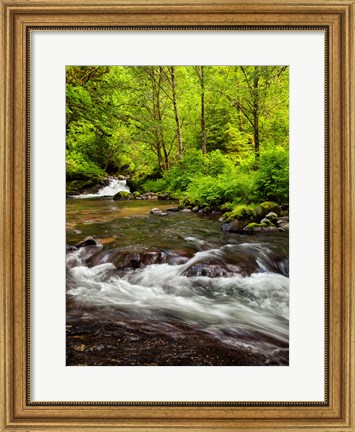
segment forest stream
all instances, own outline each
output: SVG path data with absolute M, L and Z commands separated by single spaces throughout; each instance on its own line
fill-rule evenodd
M 153 206 L 165 210 L 174 205 L 171 201 L 114 201 L 110 198 L 93 196 L 87 199 L 67 199 L 67 244 L 73 245 L 91 235 L 101 244 L 83 247 L 67 252 L 67 365 L 191 365 L 196 366 L 219 365 L 288 365 L 289 323 L 288 233 L 259 233 L 255 235 L 225 234 L 217 216 L 178 212 L 169 212 L 164 218 L 150 213 Z

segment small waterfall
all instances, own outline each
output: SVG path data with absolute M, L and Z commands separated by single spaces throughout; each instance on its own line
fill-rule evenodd
M 109 184 L 105 186 L 100 189 L 95 193 L 83 194 L 73 196 L 73 198 L 89 198 L 108 197 L 112 197 L 117 193 L 121 191 L 128 192 L 130 192 L 130 190 L 126 183 L 126 180 L 120 180 L 114 177 L 109 177 L 108 180 L 109 180 Z

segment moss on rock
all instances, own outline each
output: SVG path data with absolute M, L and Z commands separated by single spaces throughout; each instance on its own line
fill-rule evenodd
M 236 219 L 240 221 L 254 221 L 256 216 L 255 214 L 254 207 L 246 205 L 238 205 L 230 212 L 225 213 L 224 216 L 225 217 L 227 222 Z
M 280 215 L 281 211 L 281 210 L 280 206 L 276 203 L 267 201 L 260 204 L 255 210 L 256 219 L 259 221 L 264 218 L 271 212 L 275 213 L 276 215 Z
M 120 191 L 113 196 L 113 200 L 128 200 L 132 198 L 132 195 L 128 192 L 122 191 Z
M 253 222 L 246 225 L 242 230 L 250 234 L 258 232 L 279 232 L 278 228 L 271 223 L 264 223 L 266 222 L 258 223 Z

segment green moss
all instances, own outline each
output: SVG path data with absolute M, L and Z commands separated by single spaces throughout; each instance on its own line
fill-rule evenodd
M 249 223 L 245 228 L 245 230 L 251 229 L 257 227 L 265 227 L 269 226 L 268 224 L 264 223 L 259 223 L 251 222 L 253 223 Z
M 115 196 L 114 194 L 113 200 L 126 200 L 131 198 L 131 194 L 127 192 L 122 191 L 118 192 Z
M 276 203 L 267 201 L 260 204 L 255 210 L 256 218 L 259 220 L 263 219 L 268 213 L 273 212 L 277 214 L 278 215 L 280 215 L 281 211 L 281 210 L 280 206 Z
M 267 219 L 263 219 L 263 222 L 260 223 L 260 226 L 275 226 L 273 222 Z
M 230 212 L 225 213 L 224 216 L 225 217 L 227 222 L 232 221 L 230 220 L 236 219 L 242 221 L 247 221 L 247 220 L 251 221 L 255 220 L 256 215 L 255 214 L 254 207 L 245 205 L 238 205 Z
M 219 210 L 223 212 L 230 212 L 233 208 L 233 203 L 229 202 L 227 202 L 219 206 Z

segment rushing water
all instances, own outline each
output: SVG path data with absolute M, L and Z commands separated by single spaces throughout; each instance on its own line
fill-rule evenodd
M 112 178 L 108 178 L 109 182 L 109 184 L 101 188 L 95 193 L 88 193 L 79 195 L 75 195 L 74 198 L 86 199 L 91 198 L 109 197 L 113 197 L 114 195 L 120 191 L 129 192 L 130 190 L 126 183 L 126 180 L 120 180 L 114 177 L 110 177 Z
M 149 214 L 152 207 L 166 209 L 172 206 L 171 202 L 142 201 L 82 200 L 70 199 L 67 203 L 67 243 L 75 244 L 87 236 L 94 236 L 102 245 L 81 248 L 67 254 L 67 364 L 130 365 L 288 365 L 289 323 L 288 237 L 287 233 L 249 235 L 225 234 L 215 217 L 195 214 L 171 213 L 164 217 Z

